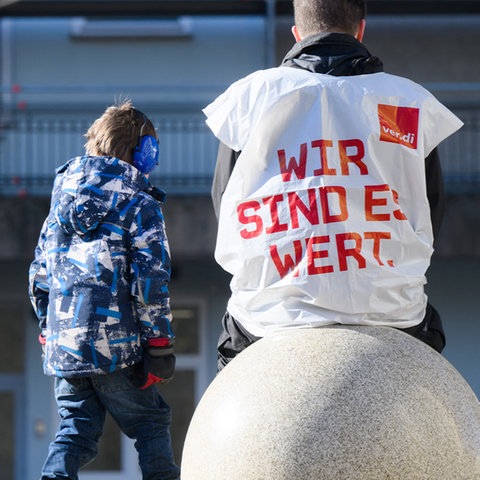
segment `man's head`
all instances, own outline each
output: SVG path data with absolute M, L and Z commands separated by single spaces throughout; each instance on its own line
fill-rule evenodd
M 116 105 L 108 107 L 105 111 L 90 127 L 85 135 L 87 141 L 85 144 L 87 154 L 97 156 L 112 156 L 120 159 L 130 164 L 134 164 L 134 154 L 136 147 L 140 144 L 142 137 L 149 136 L 156 138 L 156 131 L 151 121 L 140 111 L 134 108 L 130 100 L 126 100 Z
M 319 33 L 332 32 L 347 33 L 355 36 L 358 40 L 362 41 L 365 24 L 366 7 L 364 0 L 294 0 L 294 9 L 295 25 L 292 30 L 297 41 L 310 35 Z

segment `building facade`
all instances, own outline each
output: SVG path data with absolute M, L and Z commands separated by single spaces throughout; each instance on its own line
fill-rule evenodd
M 117 99 L 128 97 L 154 121 L 160 135 L 161 160 L 152 182 L 167 191 L 167 203 L 164 209 L 173 262 L 171 293 L 177 344 L 177 373 L 175 379 L 160 390 L 172 407 L 174 420 L 172 429 L 176 458 L 180 463 L 183 440 L 195 406 L 216 371 L 216 342 L 229 291 L 229 276 L 217 266 L 213 258 L 216 232 L 216 222 L 209 195 L 218 144 L 205 126 L 201 109 L 233 81 L 257 69 L 276 65 L 294 42 L 289 32 L 293 19 L 287 15 L 275 19 L 274 28 L 266 16 L 182 16 L 173 18 L 95 19 L 82 17 L 0 18 L 0 223 L 1 227 L 0 326 L 2 345 L 0 352 L 0 416 L 5 440 L 0 447 L 0 478 L 7 480 L 35 480 L 58 422 L 51 380 L 42 374 L 37 324 L 31 310 L 27 293 L 28 268 L 43 220 L 47 214 L 54 169 L 72 156 L 83 154 L 83 136 L 89 124 Z M 464 120 L 465 128 L 442 145 L 441 152 L 449 200 L 446 219 L 429 274 L 428 294 L 443 316 L 448 337 L 445 355 L 479 394 L 478 309 L 480 255 L 478 202 L 480 198 L 480 64 L 475 46 L 480 40 L 480 17 L 373 16 L 368 20 L 365 43 L 371 52 L 381 57 L 388 72 L 407 76 L 429 88 Z M 82 473 L 81 480 L 117 480 L 139 476 L 134 448 L 108 419 L 98 459 Z

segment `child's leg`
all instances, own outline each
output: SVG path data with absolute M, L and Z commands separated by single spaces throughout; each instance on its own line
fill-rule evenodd
M 94 380 L 98 395 L 105 407 L 124 433 L 129 437 L 136 440 L 135 445 L 139 455 L 139 461 L 143 480 L 176 480 L 180 478 L 179 468 L 174 462 L 170 433 L 171 413 L 169 407 L 158 393 L 154 385 L 142 391 L 138 387 L 138 367 L 131 367 L 106 376 L 97 376 Z
M 55 393 L 59 414 L 61 418 L 55 439 L 50 445 L 48 455 L 42 470 L 42 479 L 62 479 L 77 480 L 80 468 L 91 462 L 96 457 L 98 440 L 102 432 L 105 419 L 105 409 L 97 397 L 89 378 L 69 379 L 55 378 Z

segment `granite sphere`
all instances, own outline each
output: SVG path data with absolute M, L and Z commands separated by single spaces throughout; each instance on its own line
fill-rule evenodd
M 480 405 L 470 386 L 447 360 L 428 346 L 399 330 L 387 327 L 353 326 L 334 326 L 321 328 L 289 330 L 262 339 L 245 350 L 217 375 L 199 402 L 188 429 L 182 457 L 182 480 L 476 480 L 480 479 Z

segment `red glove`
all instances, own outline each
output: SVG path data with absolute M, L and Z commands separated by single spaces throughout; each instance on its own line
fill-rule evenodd
M 169 382 L 173 377 L 175 369 L 176 358 L 173 352 L 173 344 L 169 343 L 169 340 L 165 338 L 160 338 L 156 339 L 151 339 L 144 353 L 143 364 L 143 376 L 140 388 L 145 389 L 157 383 L 164 384 Z
M 46 336 L 42 333 L 39 334 L 38 339 L 39 343 L 41 344 L 42 352 L 42 360 L 45 355 L 45 354 Z

